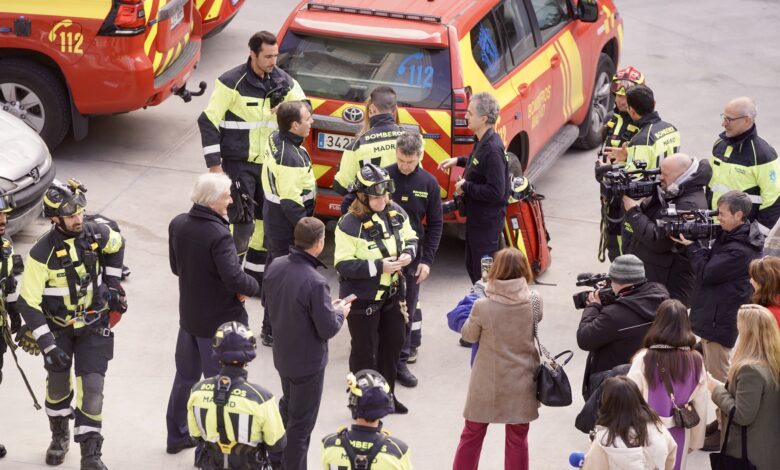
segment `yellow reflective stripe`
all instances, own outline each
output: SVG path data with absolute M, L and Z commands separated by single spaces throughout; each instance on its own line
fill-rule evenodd
M 583 76 L 581 58 L 579 49 L 570 31 L 567 30 L 560 36 L 558 44 L 563 54 L 563 58 L 566 65 L 569 76 L 569 111 L 573 114 L 574 110 L 579 109 L 584 102 L 583 85 Z
M 331 117 L 341 117 L 341 116 L 343 112 L 347 107 L 351 107 L 355 105 L 348 103 L 346 103 L 341 106 L 330 114 Z M 364 107 L 361 105 L 359 105 L 360 108 Z M 366 119 L 368 118 L 366 115 Z
M 82 0 L 75 2 L 71 2 L 59 0 L 3 0 L 1 9 L 3 13 L 14 15 L 18 14 L 27 15 L 41 15 L 53 17 L 94 19 L 103 21 L 110 11 L 111 3 L 109 0 Z
M 317 110 L 317 108 L 324 104 L 328 100 L 316 98 L 311 97 L 310 100 L 312 108 L 312 113 Z
M 445 134 L 449 137 L 451 136 L 451 124 L 452 120 L 451 115 L 449 111 L 427 111 L 427 113 L 434 121 Z
M 314 163 L 312 165 L 313 172 L 314 170 L 315 178 L 317 180 L 331 169 L 330 165 L 325 165 Z
M 152 44 L 153 44 L 156 37 L 158 25 L 156 22 L 152 27 L 147 30 L 147 36 L 144 42 L 144 50 L 147 57 L 150 53 Z M 157 66 L 157 62 L 155 62 L 154 65 L 155 71 Z
M 442 162 L 450 157 L 447 151 L 441 147 L 435 139 L 424 139 L 425 143 L 424 147 L 424 151 L 430 155 L 432 159 L 438 163 Z M 398 108 L 399 121 L 403 124 L 413 124 L 419 126 L 422 134 L 429 132 L 417 121 L 414 118 L 409 111 L 403 108 Z
M 560 63 L 559 68 L 562 78 L 562 93 L 563 97 L 562 102 L 562 113 L 564 120 L 568 120 L 569 116 L 572 114 L 569 106 L 570 100 L 570 74 L 568 70 L 568 65 L 565 59 L 565 55 L 560 48 L 560 46 L 557 42 L 553 44 L 553 46 L 560 57 Z

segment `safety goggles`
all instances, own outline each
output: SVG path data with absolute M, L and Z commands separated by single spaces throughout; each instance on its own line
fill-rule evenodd
M 636 85 L 634 81 L 626 79 L 619 80 L 612 80 L 610 88 L 611 93 L 625 95 L 626 90 Z
M 364 189 L 364 193 L 370 196 L 381 196 L 395 192 L 395 186 L 393 180 L 387 180 L 374 184 L 371 186 Z
M 86 205 L 86 196 L 82 193 L 77 193 L 70 198 L 62 202 L 58 209 L 60 213 L 67 216 L 71 215 L 75 215 L 81 212 L 85 209 Z
M 14 198 L 12 194 L 3 194 L 0 198 L 0 212 L 8 212 L 16 208 L 16 203 Z

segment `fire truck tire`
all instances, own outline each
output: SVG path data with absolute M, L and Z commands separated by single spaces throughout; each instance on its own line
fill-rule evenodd
M 522 165 L 521 161 L 518 156 L 511 152 L 507 152 L 508 162 L 508 168 L 510 176 L 511 177 L 523 176 L 524 172 L 523 163 Z
M 12 58 L 0 60 L 0 107 L 18 117 L 25 116 L 22 120 L 27 122 L 32 128 L 38 131 L 50 150 L 56 148 L 65 137 L 70 127 L 71 117 L 67 90 L 55 74 L 46 67 L 32 61 L 21 59 Z M 19 108 L 20 103 L 27 105 Z
M 616 70 L 614 62 L 607 54 L 601 53 L 599 60 L 587 117 L 580 126 L 580 137 L 574 142 L 573 147 L 580 149 L 592 149 L 598 147 L 602 142 L 602 128 L 612 112 L 614 104 L 614 98 L 610 91 L 610 86 L 611 80 Z

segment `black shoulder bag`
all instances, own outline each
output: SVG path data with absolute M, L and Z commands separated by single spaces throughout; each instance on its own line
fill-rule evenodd
M 537 400 L 547 406 L 556 407 L 569 406 L 572 402 L 572 393 L 570 384 L 563 368 L 573 357 L 573 351 L 565 350 L 554 357 L 541 345 L 538 335 L 538 322 L 541 315 L 541 302 L 536 293 L 532 292 L 530 296 L 533 310 L 533 333 L 539 354 L 541 363 L 535 374 L 535 378 L 537 385 Z M 556 360 L 565 355 L 569 355 L 560 365 Z
M 681 407 L 676 404 L 671 382 L 668 374 L 665 370 L 656 364 L 656 366 L 662 378 L 664 385 L 672 403 L 672 417 L 674 422 L 677 427 L 682 427 L 686 429 L 691 429 L 700 423 L 700 417 L 693 405 L 692 401 L 687 402 Z
M 747 428 L 743 426 L 741 434 L 742 440 L 741 444 L 742 450 L 742 454 L 741 458 L 733 457 L 725 454 L 730 429 L 736 409 L 736 407 L 732 407 L 730 411 L 724 439 L 721 447 L 720 452 L 710 454 L 711 470 L 757 470 L 757 467 L 749 461 L 747 453 Z

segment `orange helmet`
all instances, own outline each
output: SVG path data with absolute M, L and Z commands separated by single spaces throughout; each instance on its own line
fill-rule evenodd
M 639 85 L 644 84 L 645 80 L 643 74 L 637 69 L 632 66 L 628 66 L 628 67 L 618 70 L 612 79 L 611 88 L 610 90 L 613 94 L 624 95 L 627 89 L 635 85 Z

